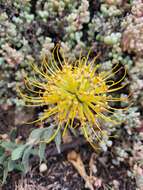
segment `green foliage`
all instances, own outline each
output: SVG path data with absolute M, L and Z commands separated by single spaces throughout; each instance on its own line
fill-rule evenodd
M 60 149 L 61 141 L 62 137 L 61 139 L 61 131 L 58 131 L 57 136 L 55 138 L 55 143 L 58 151 L 60 154 Z
M 1 140 L 0 143 L 0 170 L 2 174 L 2 183 L 5 183 L 9 172 L 16 170 L 23 173 L 27 173 L 30 169 L 30 167 L 29 162 L 31 157 L 35 155 L 39 156 L 40 163 L 41 165 L 42 161 L 46 161 L 45 153 L 46 149 L 46 142 L 51 136 L 54 132 L 54 124 L 50 126 L 45 128 L 42 128 L 34 129 L 29 136 L 29 137 L 26 143 L 21 143 L 23 142 L 17 143 L 16 141 L 16 137 L 14 141 L 15 130 L 12 131 L 8 140 Z M 57 148 L 57 150 L 60 154 L 61 137 L 61 133 L 59 132 L 56 137 L 55 139 L 55 143 Z
M 14 170 L 23 171 L 23 167 L 21 163 L 19 162 L 21 161 L 16 162 L 12 159 L 11 154 L 13 151 L 13 150 L 17 149 L 18 145 L 16 143 L 12 142 L 8 141 L 10 142 L 2 142 L 1 140 L 0 145 L 0 169 L 2 174 L 3 172 L 3 176 L 2 183 L 5 183 L 8 173 L 9 172 L 10 172 Z
M 25 149 L 26 149 L 26 145 L 20 145 L 12 151 L 11 158 L 13 161 L 17 160 L 21 158 Z

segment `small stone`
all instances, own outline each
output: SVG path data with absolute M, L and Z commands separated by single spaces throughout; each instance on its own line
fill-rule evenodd
M 108 147 L 111 147 L 112 146 L 112 142 L 113 141 L 109 140 L 107 142 Z
M 42 163 L 39 168 L 41 174 L 42 173 L 44 172 L 47 171 L 47 165 L 44 163 Z

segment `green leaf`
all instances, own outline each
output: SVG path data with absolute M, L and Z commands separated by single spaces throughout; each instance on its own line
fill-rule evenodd
M 3 185 L 6 181 L 8 174 L 8 167 L 5 167 L 3 173 L 3 179 L 2 183 Z
M 23 154 L 22 161 L 22 165 L 23 163 L 25 173 L 27 173 L 29 170 L 29 158 L 31 154 L 33 146 L 32 145 L 30 146 L 26 149 L 25 150 Z
M 41 136 L 41 140 L 43 141 L 47 141 L 52 135 L 53 134 L 54 126 L 50 126 L 50 127 L 45 128 L 45 130 Z M 40 143 L 38 154 L 40 158 L 40 163 L 45 159 L 45 155 L 46 143 Z
M 28 145 L 20 145 L 20 146 L 12 151 L 11 159 L 13 160 L 17 160 L 21 158 L 25 149 L 27 146 Z
M 42 161 L 45 160 L 45 153 L 46 147 L 46 143 L 40 143 L 39 148 L 38 155 L 39 153 L 40 161 L 40 165 Z
M 54 127 L 51 126 L 51 127 L 46 128 L 46 130 L 43 134 L 41 138 L 42 140 L 46 141 L 51 137 L 53 133 Z
M 6 149 L 6 150 L 10 150 L 11 151 L 17 147 L 18 146 L 14 143 L 9 141 L 10 142 L 6 141 L 4 142 L 2 142 L 0 146 Z
M 21 163 L 17 163 L 17 162 L 10 159 L 8 161 L 8 172 L 10 172 L 14 170 L 22 171 L 23 173 L 24 170 L 23 165 Z
M 1 156 L 0 157 L 0 165 L 3 165 L 3 163 L 5 160 L 7 156 L 4 154 Z
M 14 161 L 10 159 L 9 158 L 8 165 L 8 171 L 10 172 L 14 170 L 16 164 L 15 161 Z
M 23 163 L 19 163 L 15 165 L 15 170 L 19 170 L 18 171 L 24 172 L 24 168 L 22 164 Z
M 8 174 L 8 164 L 7 159 L 3 164 L 3 169 L 4 167 L 3 174 L 3 178 L 2 183 L 3 185 L 6 181 Z
M 33 139 L 38 140 L 40 140 L 41 134 L 47 129 L 43 128 L 37 128 L 39 129 L 34 129 L 31 133 L 29 137 L 29 140 Z
M 3 155 L 5 151 L 5 149 L 4 148 L 0 146 L 0 156 L 4 156 Z
M 34 147 L 35 148 L 31 150 L 31 155 L 36 156 L 38 156 L 38 148 Z
M 62 139 L 61 135 L 61 131 L 59 130 L 55 138 L 55 143 L 59 154 L 60 152 L 61 154 L 61 148 L 60 150 L 61 142 L 61 137 Z

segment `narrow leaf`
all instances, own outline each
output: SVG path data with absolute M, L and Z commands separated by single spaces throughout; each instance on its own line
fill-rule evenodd
M 45 158 L 45 153 L 46 147 L 46 143 L 40 143 L 39 148 L 38 155 L 39 153 L 40 161 L 40 165 L 41 163 Z
M 29 169 L 29 158 L 31 154 L 32 150 L 32 145 L 30 146 L 26 149 L 25 150 L 23 154 L 22 161 L 22 165 L 23 163 L 25 173 L 27 173 Z
M 8 165 L 7 160 L 4 164 L 3 177 L 2 183 L 3 185 L 6 181 L 8 174 Z
M 55 143 L 59 154 L 61 151 L 60 147 L 61 145 L 61 137 L 62 139 L 61 135 L 61 131 L 59 130 L 55 138 Z

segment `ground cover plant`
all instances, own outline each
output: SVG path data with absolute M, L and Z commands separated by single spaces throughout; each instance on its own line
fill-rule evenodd
M 126 1 L 118 0 L 58 0 L 18 0 L 0 0 L 0 98 L 0 170 L 1 188 L 5 190 L 12 189 L 28 189 L 74 190 L 87 189 L 123 189 L 128 190 L 143 189 L 143 128 L 142 119 L 143 97 L 142 93 L 143 85 L 143 35 L 143 2 L 139 0 Z

